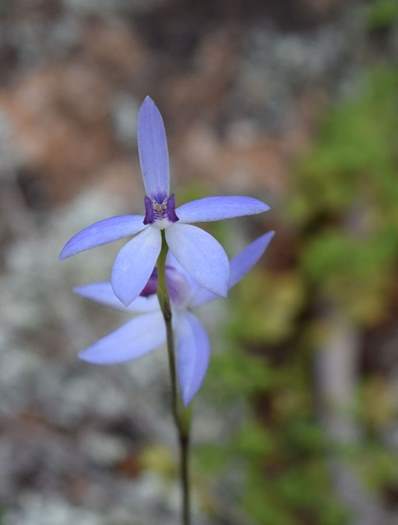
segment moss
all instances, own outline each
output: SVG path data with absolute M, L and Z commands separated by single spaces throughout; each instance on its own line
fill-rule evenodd
M 258 267 L 231 293 L 230 313 L 223 332 L 225 351 L 213 355 L 205 392 L 221 411 L 224 405 L 246 402 L 249 420 L 233 432 L 226 445 L 205 445 L 199 452 L 202 468 L 213 476 L 238 460 L 246 465 L 245 487 L 236 507 L 242 508 L 258 525 L 345 525 L 351 522 L 350 517 L 333 495 L 327 464 L 333 446 L 319 427 L 311 379 L 314 341 L 322 334 L 319 318 L 314 312 L 321 298 L 332 301 L 364 331 L 382 321 L 388 314 L 393 293 L 398 255 L 398 71 L 376 68 L 365 76 L 354 97 L 340 102 L 327 113 L 311 149 L 298 162 L 293 175 L 293 185 L 284 205 L 286 229 L 299 239 L 290 268 L 275 272 Z M 378 383 L 368 378 L 358 396 L 358 416 L 373 437 L 343 453 L 373 490 L 382 492 L 396 485 L 397 457 L 386 450 L 378 436 L 394 417 L 394 410 L 384 397 L 383 412 L 379 411 L 377 398 L 373 400 Z M 228 240 L 224 230 L 219 230 L 223 240 Z

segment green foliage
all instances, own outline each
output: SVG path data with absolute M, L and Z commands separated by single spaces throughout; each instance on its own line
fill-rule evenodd
M 225 350 L 213 356 L 205 392 L 218 409 L 227 410 L 230 403 L 234 405 L 245 402 L 250 405 L 248 419 L 237 426 L 227 443 L 203 445 L 198 452 L 198 466 L 211 478 L 238 462 L 246 464 L 246 478 L 240 500 L 236 502 L 259 525 L 350 525 L 351 518 L 335 497 L 328 468 L 329 456 L 335 449 L 319 427 L 312 385 L 313 343 L 325 335 L 318 318 L 311 313 L 320 300 L 331 302 L 364 329 L 373 326 L 385 318 L 394 288 L 398 250 L 398 72 L 379 68 L 368 74 L 358 86 L 355 95 L 332 108 L 321 125 L 312 149 L 298 163 L 285 206 L 287 227 L 296 238 L 294 264 L 277 272 L 269 272 L 258 266 L 231 294 L 230 313 L 224 334 Z M 371 376 L 366 379 L 358 395 L 356 410 L 365 432 L 364 441 L 348 450 L 339 450 L 373 491 L 381 491 L 398 486 L 398 459 L 379 438 L 396 415 L 391 392 L 386 391 L 385 380 Z M 217 230 L 218 237 L 228 242 L 226 230 Z M 387 2 L 377 2 L 379 10 L 387 9 Z
M 325 295 L 345 309 L 348 314 L 359 321 L 365 321 L 372 322 L 380 318 L 384 312 L 385 300 L 391 287 L 392 269 L 397 250 L 395 244 L 396 238 L 391 245 L 391 235 L 378 234 L 366 239 L 359 238 L 349 231 L 345 233 L 340 230 L 331 228 L 330 230 L 324 230 L 322 234 L 310 240 L 302 258 L 303 269 L 308 275 L 323 291 Z
M 325 454 L 330 447 L 313 416 L 312 400 L 308 388 L 307 365 L 309 356 L 299 352 L 291 357 L 289 365 L 283 364 L 276 366 L 271 359 L 259 354 L 243 352 L 242 348 L 257 348 L 260 342 L 266 343 L 269 339 L 262 330 L 251 335 L 249 327 L 254 327 L 255 323 L 251 318 L 257 316 L 257 308 L 262 309 L 262 305 L 254 302 L 250 308 L 241 298 L 248 293 L 243 285 L 234 292 L 232 318 L 226 327 L 227 350 L 213 356 L 205 396 L 222 403 L 252 398 L 257 409 L 250 419 L 239 424 L 226 444 L 210 444 L 200 447 L 196 455 L 199 467 L 210 477 L 231 467 L 231 462 L 246 463 L 246 484 L 239 503 L 258 525 L 293 525 L 310 522 L 328 525 L 344 525 L 345 514 L 333 497 L 325 461 Z
M 396 393 L 394 387 L 379 375 L 374 374 L 363 381 L 359 394 L 358 416 L 361 418 L 362 425 L 367 428 L 369 435 L 376 435 L 384 431 L 389 424 L 396 416 L 396 402 L 395 404 Z
M 298 193 L 293 197 L 292 204 L 296 204 L 296 199 L 304 200 L 306 209 L 298 208 L 299 214 L 298 219 L 302 221 L 310 219 L 320 213 L 336 217 L 338 213 L 351 211 L 354 205 L 369 204 L 375 206 L 379 212 L 380 205 L 387 205 L 386 215 L 392 214 L 396 218 L 393 208 L 394 199 L 398 196 L 396 181 L 397 168 L 396 164 L 397 138 L 396 134 L 397 122 L 396 116 L 398 100 L 398 72 L 379 69 L 370 74 L 359 88 L 362 95 L 339 104 L 330 114 L 319 131 L 317 146 L 302 162 L 298 169 Z
M 234 398 L 238 390 L 244 398 L 253 394 L 260 390 L 272 388 L 275 381 L 275 375 L 273 370 L 264 360 L 259 357 L 253 356 L 247 360 L 247 355 L 237 348 L 231 343 L 225 351 L 217 354 L 212 357 L 212 365 L 209 371 L 209 379 L 208 392 L 209 398 L 214 399 L 220 403 L 230 401 L 230 397 Z
M 291 218 L 302 228 L 314 228 L 316 233 L 309 236 L 302 252 L 302 267 L 305 279 L 320 288 L 324 295 L 331 298 L 357 320 L 370 323 L 381 316 L 391 285 L 392 271 L 398 256 L 398 165 L 397 161 L 398 141 L 398 72 L 379 69 L 369 75 L 361 89 L 361 95 L 340 104 L 331 114 L 321 127 L 317 147 L 299 164 L 294 195 L 290 203 Z
M 371 29 L 380 29 L 387 28 L 394 24 L 398 22 L 398 2 L 395 0 L 377 0 L 369 6 L 367 16 L 368 20 L 368 24 Z
M 355 450 L 352 459 L 353 464 L 363 479 L 371 489 L 380 491 L 389 486 L 398 486 L 398 458 L 397 454 L 387 449 L 381 444 L 376 441 L 364 443 Z
M 276 343 L 286 339 L 292 332 L 294 328 L 294 319 L 297 312 L 302 305 L 304 300 L 303 284 L 298 275 L 292 272 L 287 272 L 272 276 L 254 269 L 245 279 L 245 284 L 239 288 L 239 301 L 234 302 L 232 307 L 230 329 L 232 334 L 237 338 L 248 339 L 254 343 Z M 246 311 L 250 311 L 250 316 L 247 316 L 246 324 L 241 322 L 242 314 Z

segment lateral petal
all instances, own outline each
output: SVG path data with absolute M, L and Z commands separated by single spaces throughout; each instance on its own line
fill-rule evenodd
M 274 231 L 270 231 L 258 238 L 247 246 L 236 256 L 231 261 L 230 266 L 231 270 L 229 284 L 229 288 L 231 288 L 237 284 L 252 268 L 259 260 L 267 248 L 275 233 Z
M 143 297 L 139 296 L 127 307 L 123 305 L 114 293 L 113 289 L 110 282 L 98 282 L 85 285 L 74 288 L 74 292 L 82 297 L 110 307 L 124 311 L 128 311 L 140 313 L 155 311 L 159 309 L 159 304 L 156 294 L 148 297 Z
M 205 222 L 214 221 L 236 217 L 261 213 L 271 209 L 268 205 L 257 199 L 245 196 L 211 196 L 192 201 L 179 206 L 176 210 L 176 214 L 181 222 L 187 223 L 198 222 Z
M 210 290 L 218 295 L 227 296 L 229 275 L 230 271 L 228 258 L 223 248 L 219 242 L 207 232 L 195 226 L 186 224 L 181 224 L 177 223 L 166 229 L 166 240 L 171 251 L 178 261 L 189 274 L 201 285 Z
M 166 337 L 164 321 L 161 312 L 139 315 L 116 330 L 107 335 L 80 353 L 79 358 L 90 363 L 106 365 L 111 364 L 122 363 L 140 357 L 164 343 Z
M 267 248 L 275 233 L 274 231 L 270 231 L 258 238 L 247 246 L 236 256 L 230 261 L 230 276 L 228 286 L 229 290 L 234 286 L 249 272 L 262 256 Z M 190 307 L 196 307 L 214 300 L 218 298 L 215 294 L 204 288 L 195 288 L 190 300 Z
M 127 306 L 137 297 L 144 288 L 151 275 L 157 260 L 161 247 L 161 236 L 160 232 L 157 228 L 149 227 L 124 245 L 118 254 L 115 260 L 112 271 L 111 282 L 114 293 L 123 304 Z
M 127 236 L 133 235 L 141 231 L 147 227 L 143 224 L 144 217 L 140 215 L 123 215 L 108 218 L 97 222 L 85 228 L 76 234 L 66 243 L 59 256 L 60 260 L 65 259 L 85 250 L 101 245 L 109 243 Z
M 175 322 L 175 326 L 177 349 L 177 369 L 182 398 L 185 405 L 188 405 L 201 386 L 203 382 L 208 366 L 210 354 L 210 343 L 207 333 L 202 324 L 197 317 L 187 311 L 178 315 Z
M 163 119 L 157 107 L 151 98 L 147 96 L 141 106 L 138 113 L 137 137 L 138 145 L 139 158 L 146 194 L 154 198 L 164 198 L 169 195 L 169 161 L 167 139 Z

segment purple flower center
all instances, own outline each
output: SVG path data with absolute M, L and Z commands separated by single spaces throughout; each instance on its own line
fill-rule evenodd
M 147 297 L 156 293 L 157 291 L 158 275 L 157 270 L 155 267 L 147 283 L 144 288 L 140 294 L 141 296 L 146 297 Z
M 190 288 L 187 281 L 174 267 L 167 265 L 166 268 L 166 279 L 168 291 L 172 302 L 176 307 L 185 304 L 190 294 Z M 157 293 L 158 277 L 157 269 L 155 267 L 146 285 L 140 294 L 141 296 L 146 297 Z
M 167 220 L 173 223 L 178 221 L 179 219 L 176 214 L 175 209 L 175 198 L 174 194 L 167 197 L 159 196 L 152 198 L 145 196 L 144 200 L 145 206 L 145 213 L 144 224 L 152 224 L 157 221 Z

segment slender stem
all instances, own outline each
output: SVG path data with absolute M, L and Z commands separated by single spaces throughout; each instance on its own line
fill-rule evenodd
M 190 411 L 183 406 L 180 400 L 178 389 L 175 354 L 174 337 L 172 327 L 172 312 L 166 282 L 166 265 L 167 245 L 165 239 L 164 230 L 162 230 L 162 247 L 157 266 L 158 274 L 158 296 L 160 305 L 165 322 L 166 328 L 167 350 L 171 384 L 171 407 L 178 435 L 179 453 L 179 468 L 182 498 L 182 508 L 181 521 L 182 525 L 191 525 L 190 510 L 190 487 L 189 464 L 190 440 Z
M 190 517 L 190 487 L 189 464 L 190 441 L 190 437 L 189 426 L 185 435 L 179 435 L 180 451 L 180 460 L 181 484 L 181 488 L 183 496 L 182 521 L 183 525 L 190 525 L 191 522 Z

